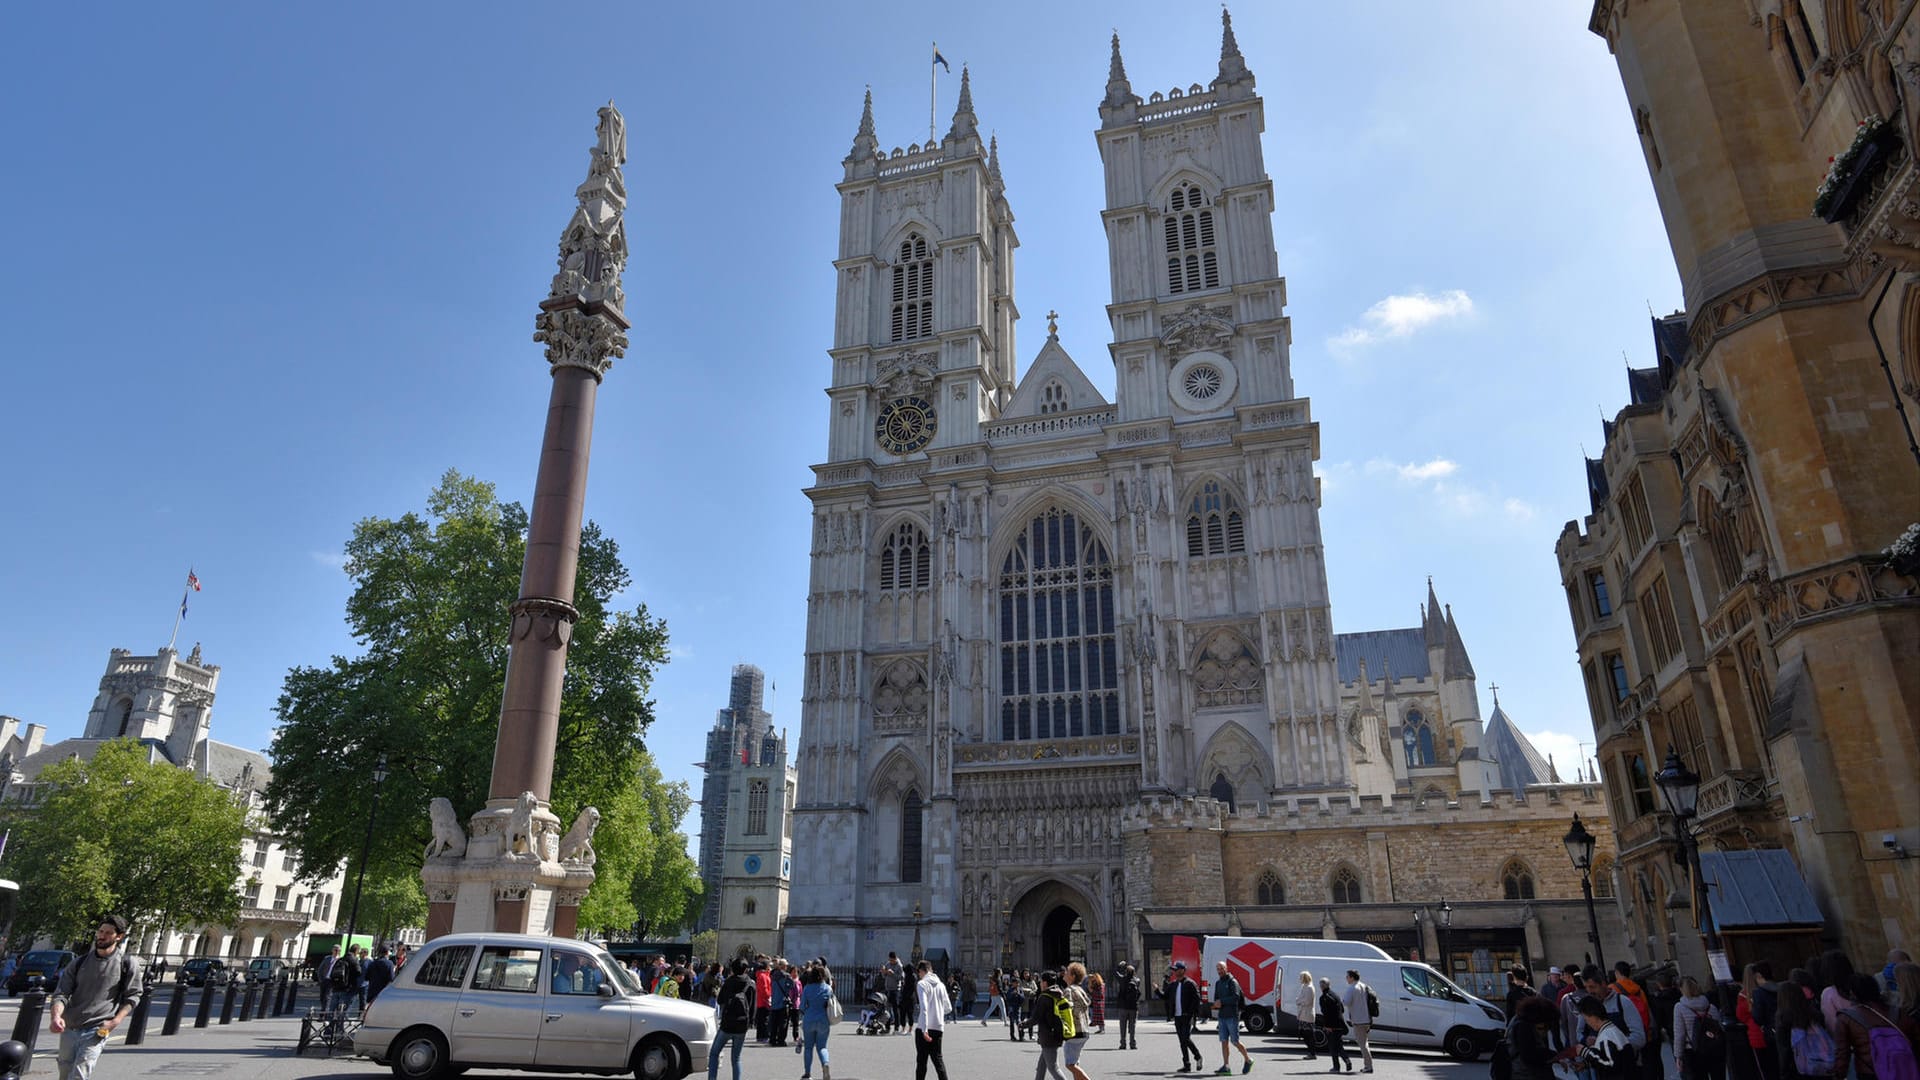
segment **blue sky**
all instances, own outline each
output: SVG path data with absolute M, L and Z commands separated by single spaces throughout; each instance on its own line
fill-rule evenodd
M 1218 5 L 1159 3 L 913 5 L 11 5 L 0 16 L 0 188 L 8 209 L 0 282 L 8 329 L 0 380 L 0 453 L 9 464 L 0 547 L 12 617 L 0 625 L 0 711 L 77 735 L 112 646 L 147 654 L 165 642 L 189 564 L 204 581 L 180 637 L 223 666 L 215 736 L 263 748 L 285 670 L 349 651 L 339 550 L 357 519 L 414 510 L 449 466 L 497 483 L 507 499 L 529 500 L 549 380 L 531 329 L 603 101 L 614 98 L 628 118 L 631 348 L 602 387 L 587 512 L 621 543 L 639 598 L 669 622 L 674 660 L 658 675 L 652 744 L 668 775 L 690 779 L 733 663 L 759 663 L 777 686 L 769 707 L 796 738 L 807 575 L 809 466 L 824 456 L 839 169 L 870 84 L 883 147 L 926 139 L 929 41 L 956 65 L 938 89 L 944 133 L 965 62 L 982 128 L 997 133 L 1017 230 L 1021 370 L 1045 341 L 1044 312 L 1059 309 L 1061 342 L 1110 395 L 1100 164 L 1093 137 L 1115 28 L 1137 93 L 1211 80 L 1219 51 Z M 1265 152 L 1278 203 L 1273 222 L 1294 325 L 1293 374 L 1322 426 L 1327 557 L 1337 631 L 1416 625 L 1428 574 L 1460 623 L 1482 682 L 1563 765 L 1590 732 L 1552 547 L 1563 522 L 1587 512 L 1580 458 L 1625 396 L 1622 354 L 1650 363 L 1649 311 L 1677 307 L 1679 289 L 1617 71 L 1581 0 L 1408 3 L 1242 4 L 1234 27 L 1266 103 Z

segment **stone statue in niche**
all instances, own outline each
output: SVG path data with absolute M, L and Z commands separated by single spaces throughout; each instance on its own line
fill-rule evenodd
M 587 866 L 593 866 L 598 858 L 591 841 L 600 819 L 600 814 L 596 807 L 588 806 L 582 810 L 571 827 L 560 841 L 558 847 L 559 861 Z
M 597 139 L 594 161 L 596 173 L 603 166 L 608 169 L 626 162 L 627 152 L 626 128 L 623 117 L 611 102 L 598 110 L 599 122 L 596 129 Z
M 509 854 L 523 854 L 539 857 L 539 838 L 535 831 L 534 814 L 538 806 L 538 799 L 529 791 L 520 795 L 508 818 L 503 840 L 503 852 Z

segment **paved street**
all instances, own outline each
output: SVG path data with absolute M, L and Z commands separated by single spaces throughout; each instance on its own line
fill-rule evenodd
M 117 1039 L 105 1051 L 98 1074 L 103 1080 L 137 1076 L 172 1077 L 224 1077 L 236 1080 L 327 1080 L 391 1075 L 362 1058 L 293 1056 L 300 1025 L 297 1019 L 260 1020 L 195 1030 L 189 1024 L 175 1037 L 159 1036 L 161 1013 L 155 1012 L 144 1044 L 130 1047 Z M 947 1054 L 950 1075 L 958 1080 L 979 1077 L 1024 1080 L 1034 1069 L 1036 1055 L 1033 1042 L 1010 1043 L 999 1021 L 989 1026 L 962 1022 L 950 1030 Z M 1117 1025 L 1109 1024 L 1108 1035 L 1095 1035 L 1081 1064 L 1094 1079 L 1169 1077 L 1180 1062 L 1168 1021 L 1142 1021 L 1139 1051 L 1118 1050 Z M 862 1037 L 846 1022 L 829 1041 L 835 1080 L 899 1080 L 910 1075 L 915 1061 L 910 1035 Z M 1480 1080 L 1486 1076 L 1486 1061 L 1464 1066 L 1434 1052 L 1376 1052 L 1376 1075 L 1382 1080 Z M 1308 1077 L 1326 1074 L 1325 1059 L 1308 1063 L 1293 1040 L 1250 1037 L 1246 1043 L 1254 1056 L 1253 1078 Z M 744 1080 L 798 1080 L 801 1058 L 790 1049 L 747 1045 Z M 57 1040 L 44 1031 L 31 1077 L 53 1077 L 52 1050 Z M 0 1033 L 11 1031 L 18 1005 L 17 999 L 0 999 Z M 1218 1040 L 1209 1029 L 1194 1040 L 1209 1056 L 1209 1068 L 1217 1067 Z M 475 1073 L 467 1076 L 529 1077 L 531 1073 Z M 723 1061 L 721 1078 L 731 1076 Z

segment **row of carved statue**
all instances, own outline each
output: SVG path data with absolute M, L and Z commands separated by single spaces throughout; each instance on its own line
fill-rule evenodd
M 552 861 L 591 867 L 598 859 L 591 841 L 600 819 L 600 812 L 592 805 L 582 809 L 571 827 L 562 835 L 536 818 L 540 800 L 531 792 L 522 792 L 506 820 L 502 848 L 504 857 Z M 457 859 L 466 856 L 468 838 L 449 799 L 437 796 L 430 803 L 432 838 L 425 849 L 424 858 L 428 860 L 439 858 Z

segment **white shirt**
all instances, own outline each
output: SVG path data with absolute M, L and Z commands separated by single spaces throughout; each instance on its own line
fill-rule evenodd
M 1364 981 L 1351 983 L 1342 994 L 1341 999 L 1347 1022 L 1355 1026 L 1371 1026 L 1372 1018 L 1366 1006 L 1366 995 L 1368 989 Z
M 936 974 L 930 973 L 916 984 L 917 1014 L 914 1025 L 917 1030 L 944 1031 L 945 1018 L 952 1009 L 950 997 L 945 987 L 939 980 Z

